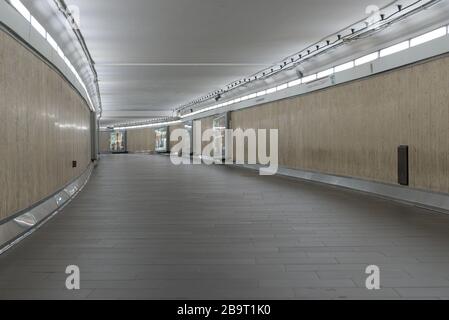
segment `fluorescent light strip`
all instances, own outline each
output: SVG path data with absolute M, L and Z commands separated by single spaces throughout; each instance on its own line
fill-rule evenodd
M 288 88 L 288 83 L 284 83 L 286 84 L 282 84 L 278 86 L 277 87 L 277 91 L 279 91 L 284 90 Z
M 369 54 L 367 55 L 355 60 L 355 66 L 359 66 L 373 61 L 378 59 L 379 57 L 379 52 L 375 52 L 371 54 Z
M 31 15 L 29 10 L 18 0 L 10 0 L 11 5 L 29 22 L 31 22 Z
M 193 112 L 185 115 L 179 116 L 182 118 L 189 117 L 187 116 L 192 116 L 198 114 L 215 109 L 223 107 L 229 105 L 229 102 L 227 102 L 222 104 L 211 106 L 213 107 L 209 107 L 199 110 Z
M 354 68 L 354 61 L 351 61 L 346 63 L 335 67 L 335 73 L 341 72 L 347 70 Z
M 288 83 L 288 87 L 291 87 L 296 86 L 302 84 L 302 79 L 299 79 L 292 81 Z
M 380 57 L 384 57 L 410 48 L 410 41 L 407 40 L 407 41 L 400 43 L 384 49 L 380 51 Z
M 52 46 L 55 51 L 58 51 L 58 47 L 59 48 L 56 42 L 51 36 L 51 35 L 47 33 L 47 39 L 48 43 Z
M 126 127 L 119 127 L 115 128 L 114 126 L 114 130 L 119 130 L 136 129 L 140 128 L 157 127 L 168 126 L 170 125 L 182 123 L 182 121 L 181 120 L 178 120 L 174 121 L 160 123 L 156 123 L 143 125 L 139 125 Z
M 305 83 L 303 84 L 311 82 L 317 79 L 317 75 L 315 74 L 307 76 L 302 79 L 302 83 Z
M 317 74 L 317 78 L 322 78 L 332 75 L 334 72 L 334 68 L 330 68 L 330 69 L 320 72 Z
M 257 97 L 263 96 L 267 94 L 266 91 L 267 90 L 262 90 L 264 91 L 261 91 L 257 93 Z
M 57 51 L 58 55 L 63 59 L 64 59 L 64 54 L 60 47 L 58 45 Z
M 95 111 L 95 109 L 88 91 L 85 84 L 82 80 L 78 73 L 69 60 L 65 56 L 63 52 L 51 35 L 47 33 L 44 27 L 33 17 L 28 9 L 24 6 L 20 0 L 10 0 L 10 4 L 23 16 L 42 37 L 45 38 L 50 45 L 58 54 L 60 56 L 79 82 L 84 90 L 88 99 L 92 111 Z
M 32 16 L 31 17 L 31 24 L 34 28 L 42 37 L 46 38 L 46 35 L 47 33 L 44 27 Z
M 425 34 L 412 39 L 411 38 L 410 45 L 412 47 L 414 47 L 430 41 L 444 36 L 447 35 L 447 27 L 443 27 Z
M 272 87 L 274 88 L 271 88 L 267 90 L 266 91 L 267 94 L 271 94 L 276 92 L 277 91 L 277 87 Z

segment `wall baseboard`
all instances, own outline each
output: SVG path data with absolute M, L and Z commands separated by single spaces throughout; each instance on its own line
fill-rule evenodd
M 366 193 L 392 200 L 401 202 L 439 212 L 445 213 L 449 213 L 449 194 L 438 193 L 414 189 L 406 187 L 393 185 L 377 182 L 354 178 L 338 176 L 314 172 L 284 168 L 279 168 L 277 175 L 330 185 Z M 235 164 L 231 166 L 253 170 L 258 170 L 263 166 L 257 165 L 239 165 Z
M 84 187 L 87 183 L 96 164 L 92 162 L 84 172 L 84 173 L 72 182 L 48 198 L 37 205 L 21 212 L 19 215 L 14 216 L 0 225 L 0 255 L 28 236 L 54 216 L 72 200 Z

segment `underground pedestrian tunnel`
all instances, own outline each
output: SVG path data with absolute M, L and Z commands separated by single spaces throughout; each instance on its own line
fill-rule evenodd
M 258 300 L 345 299 L 448 299 L 449 293 L 449 11 L 448 0 L 393 1 L 361 0 L 268 1 L 134 0 L 0 0 L 0 299 L 254 299 Z

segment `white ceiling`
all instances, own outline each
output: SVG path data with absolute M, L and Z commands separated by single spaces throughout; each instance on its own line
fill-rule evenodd
M 368 5 L 377 5 L 381 8 L 392 0 L 150 0 L 66 0 L 67 5 L 77 5 L 80 9 L 81 29 L 98 71 L 104 113 L 103 124 L 119 123 L 128 118 L 136 119 L 136 111 L 148 111 L 155 112 L 152 116 L 163 115 L 181 105 L 212 91 L 217 90 L 232 81 L 242 78 L 302 49 L 318 40 L 367 16 L 365 10 Z M 48 8 L 52 0 L 47 0 L 46 12 L 42 7 L 43 1 L 25 0 L 25 4 L 47 20 L 44 25 L 54 19 Z M 114 117 L 107 116 L 111 111 L 116 112 Z M 125 116 L 128 111 L 134 112 L 132 116 Z M 125 112 L 119 117 L 120 111 Z
M 81 29 L 94 60 L 99 75 L 104 114 L 107 118 L 108 111 L 127 110 L 171 110 L 180 105 L 219 88 L 228 83 L 257 71 L 296 51 L 366 16 L 365 10 L 368 5 L 384 6 L 392 0 L 182 0 L 66 0 L 67 5 L 77 5 L 80 9 Z

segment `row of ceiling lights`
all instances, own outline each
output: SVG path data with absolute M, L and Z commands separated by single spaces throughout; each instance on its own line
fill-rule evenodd
M 382 29 L 382 25 L 390 25 L 393 19 L 396 19 L 398 15 L 406 15 L 414 10 L 422 9 L 442 0 L 414 0 L 407 4 L 403 1 L 398 1 L 382 9 L 383 13 L 379 13 L 376 21 L 372 21 L 362 20 L 312 45 L 298 53 L 284 59 L 279 63 L 273 66 L 263 70 L 249 77 L 239 80 L 233 82 L 222 89 L 213 92 L 203 97 L 193 101 L 176 109 L 177 112 L 182 112 L 187 109 L 191 109 L 193 106 L 214 98 L 218 100 L 222 95 L 239 87 L 248 84 L 252 82 L 270 77 L 282 71 L 293 68 L 315 56 L 329 49 L 355 39 L 363 33 Z M 391 14 L 387 15 L 388 11 Z
M 421 45 L 449 34 L 449 26 L 445 26 L 424 34 L 372 53 L 359 58 L 317 73 L 306 76 L 300 79 L 295 80 L 264 90 L 254 93 L 223 103 L 215 105 L 190 113 L 181 116 L 181 118 L 189 117 L 208 111 L 225 107 L 229 105 L 238 103 L 252 99 L 284 90 L 291 87 L 309 83 L 313 81 L 327 77 L 339 72 L 345 71 L 374 61 L 381 58 Z M 118 130 L 129 129 L 134 129 L 148 127 L 161 127 L 179 123 L 183 121 L 171 118 L 171 119 L 157 120 L 160 122 L 142 123 L 128 123 L 119 125 L 113 128 Z
M 93 103 L 88 90 L 84 82 L 75 68 L 70 61 L 65 55 L 60 47 L 54 39 L 30 12 L 23 4 L 20 0 L 9 0 L 9 3 L 27 20 L 30 24 L 49 44 L 57 53 L 74 75 L 84 90 L 89 101 L 89 105 L 92 111 L 95 111 L 95 106 Z
M 430 41 L 447 35 L 449 31 L 449 27 L 445 26 L 406 41 L 402 42 L 381 50 L 372 53 L 359 58 L 317 73 L 308 75 L 302 78 L 295 80 L 264 90 L 247 95 L 227 102 L 211 106 L 195 111 L 181 115 L 181 118 L 190 117 L 198 114 L 241 102 L 277 92 L 284 90 L 288 88 L 304 84 L 333 75 L 333 74 L 348 70 L 353 68 L 402 51 L 425 43 Z

